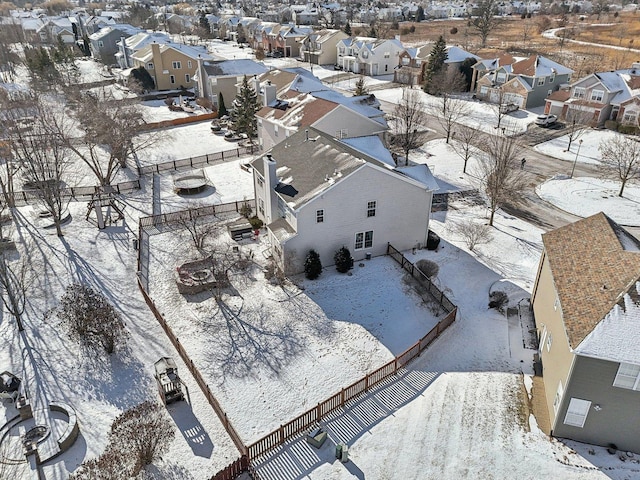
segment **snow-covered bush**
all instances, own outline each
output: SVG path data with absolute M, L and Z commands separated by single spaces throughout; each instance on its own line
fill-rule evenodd
M 415 265 L 426 277 L 430 279 L 437 276 L 438 272 L 439 272 L 439 268 L 438 264 L 430 260 L 423 259 L 417 261 Z
M 127 333 L 120 315 L 102 293 L 96 291 L 87 285 L 77 284 L 70 284 L 61 299 L 57 311 L 57 316 L 68 328 L 70 336 L 79 340 L 89 347 L 94 348 L 98 346 L 104 348 L 108 354 L 114 353 L 116 345 L 126 341 Z
M 508 301 L 508 296 L 505 292 L 501 291 L 492 291 L 489 296 L 489 305 L 488 303 L 489 308 L 494 308 L 500 312 L 504 312 L 504 308 Z
M 349 250 L 344 246 L 334 253 L 334 260 L 337 271 L 341 273 L 345 273 L 349 271 L 353 266 L 354 262 Z
M 322 271 L 322 266 L 319 254 L 313 249 L 309 251 L 309 252 L 305 260 L 304 265 L 304 269 L 305 275 L 307 279 L 313 280 L 319 277 Z

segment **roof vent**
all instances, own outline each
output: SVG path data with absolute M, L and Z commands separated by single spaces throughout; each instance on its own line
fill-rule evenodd
M 605 292 L 604 291 L 608 290 L 608 288 L 606 284 L 603 284 L 601 288 L 601 291 Z

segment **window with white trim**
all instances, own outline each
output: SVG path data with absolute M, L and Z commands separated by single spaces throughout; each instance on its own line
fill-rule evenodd
M 555 73 L 552 73 L 549 78 L 549 83 L 554 83 L 555 79 Z
M 348 129 L 344 128 L 339 130 L 338 131 L 337 129 L 335 138 L 340 139 L 347 138 L 348 134 Z
M 390 52 L 385 52 L 384 54 L 384 58 L 390 58 Z
M 545 77 L 542 77 L 538 78 L 537 86 L 541 86 L 545 84 Z
M 480 92 L 482 95 L 486 95 L 488 92 L 488 87 L 486 86 L 481 86 L 480 91 Z
M 583 428 L 589 410 L 591 405 L 590 401 L 575 398 L 571 398 L 564 420 L 564 424 L 573 426 Z
M 264 200 L 260 198 L 258 202 L 258 206 L 260 213 L 262 213 L 264 216 Z
M 153 62 L 149 62 L 148 64 L 147 62 L 147 69 L 152 70 L 154 69 L 154 65 Z
M 626 363 L 620 363 L 616 376 L 613 383 L 614 387 L 636 390 L 640 390 L 640 366 Z
M 316 212 L 316 223 L 323 223 L 324 221 L 324 210 L 322 209 L 318 209 Z
M 365 232 L 360 232 L 356 233 L 355 238 L 354 250 L 359 250 L 365 248 L 371 248 L 373 244 L 373 231 L 369 231 Z
M 181 62 L 179 61 L 173 61 L 172 64 L 172 68 L 175 69 L 181 69 Z
M 499 72 L 497 75 L 497 82 L 502 83 L 506 80 L 506 74 L 503 72 Z
M 175 78 L 175 76 L 174 75 L 170 75 L 170 82 L 171 84 L 175 84 L 176 83 Z
M 562 382 L 559 382 L 554 401 L 553 405 L 554 411 L 557 414 L 562 399 L 563 393 L 563 389 Z
M 575 98 L 585 98 L 586 96 L 586 89 L 582 87 L 574 87 L 573 96 Z
M 376 210 L 377 202 L 375 201 L 369 201 L 367 204 L 367 217 L 374 217 L 376 214 Z
M 593 90 L 591 94 L 591 101 L 597 101 L 599 102 L 603 100 L 604 96 L 604 91 L 600 90 Z
M 638 113 L 636 112 L 626 112 L 626 110 L 623 116 L 622 123 L 627 124 L 636 124 L 638 119 Z
M 187 62 L 187 66 L 190 70 L 192 67 L 192 62 L 193 61 L 189 60 Z
M 98 41 L 98 47 L 100 47 L 100 48 L 104 47 L 104 45 L 103 41 Z

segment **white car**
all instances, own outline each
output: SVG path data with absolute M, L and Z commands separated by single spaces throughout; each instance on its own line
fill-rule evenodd
M 538 115 L 535 120 L 535 124 L 543 127 L 553 125 L 557 120 L 557 116 L 552 114 L 546 114 L 544 115 Z

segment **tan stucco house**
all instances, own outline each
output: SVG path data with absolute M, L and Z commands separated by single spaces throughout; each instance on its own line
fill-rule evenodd
M 534 288 L 532 301 L 538 335 L 546 405 L 549 413 L 552 435 L 582 442 L 607 446 L 613 445 L 624 451 L 640 452 L 640 347 L 640 242 L 605 215 L 600 213 L 542 235 L 544 247 Z

